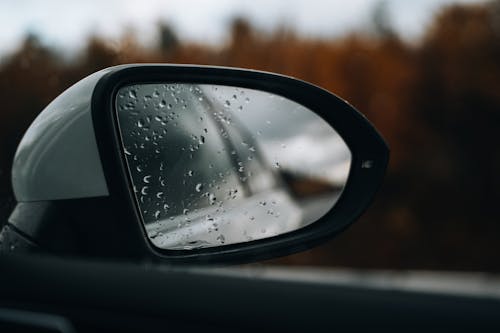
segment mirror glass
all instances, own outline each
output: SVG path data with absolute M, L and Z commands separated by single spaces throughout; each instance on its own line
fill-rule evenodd
M 351 162 L 351 154 L 346 144 L 333 128 L 315 113 L 291 100 L 266 92 L 244 88 L 218 85 L 162 83 L 125 86 L 117 92 L 115 104 L 123 148 L 137 202 L 148 237 L 156 247 L 173 250 L 187 250 L 246 242 L 276 236 L 302 228 L 316 221 L 330 210 L 338 199 L 347 181 Z

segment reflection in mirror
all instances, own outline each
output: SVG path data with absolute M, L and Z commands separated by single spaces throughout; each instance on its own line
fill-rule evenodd
M 336 131 L 311 110 L 283 97 L 252 89 L 215 85 L 175 84 L 141 84 L 121 88 L 116 95 L 116 110 L 126 159 L 137 202 L 149 238 L 156 247 L 170 250 L 203 248 L 251 241 L 275 236 L 296 230 L 313 223 L 329 211 L 338 199 L 346 183 L 351 163 L 351 153 Z

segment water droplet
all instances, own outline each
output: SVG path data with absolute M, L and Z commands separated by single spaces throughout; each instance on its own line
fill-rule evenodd
M 266 229 L 264 228 L 262 228 L 261 231 L 261 233 L 266 233 Z
M 198 183 L 195 187 L 196 192 L 201 192 L 202 188 L 203 190 L 203 185 L 200 183 Z
M 132 155 L 130 151 L 126 148 L 124 146 L 124 152 L 126 155 L 131 156 Z
M 191 170 L 190 169 L 187 173 L 187 174 L 189 177 L 193 176 L 194 172 Z
M 220 235 L 215 239 L 218 241 L 222 244 L 226 243 L 225 242 L 225 238 L 222 234 Z
M 247 97 L 245 100 L 246 103 L 249 103 L 250 101 L 251 100 Z
M 202 135 L 200 135 L 199 142 L 199 144 L 204 144 L 205 142 L 205 137 Z
M 231 102 L 230 104 L 229 100 L 226 100 L 224 104 L 225 107 L 228 108 L 231 106 Z
M 145 123 L 143 119 L 141 119 L 137 121 L 137 125 L 139 128 L 143 128 L 145 124 Z
M 130 90 L 129 93 L 129 97 L 135 99 L 137 98 L 137 95 L 135 90 Z
M 274 167 L 279 169 L 280 167 L 280 166 L 279 162 L 275 162 L 274 165 Z
M 154 216 L 157 220 L 160 216 L 161 213 L 158 209 L 156 212 L 155 210 Z
M 216 198 L 214 194 L 212 193 L 209 194 L 209 199 L 208 197 L 210 205 L 214 205 L 216 201 Z
M 262 206 L 266 206 L 267 202 L 265 201 L 261 201 L 258 203 Z
M 137 164 L 136 169 L 138 172 L 142 172 L 143 170 L 141 166 L 139 164 L 138 166 Z
M 189 213 L 189 209 L 185 208 L 184 210 L 183 208 L 183 214 L 186 215 Z
M 160 199 L 164 196 L 164 192 L 161 192 L 161 191 L 157 193 L 156 196 L 159 200 Z
M 150 183 L 151 175 L 147 175 L 143 177 L 143 182 L 146 183 Z
M 141 194 L 143 195 L 147 195 L 148 193 L 149 187 L 147 186 L 143 186 L 141 189 Z
M 166 105 L 166 101 L 165 100 L 161 100 L 159 104 L 157 105 L 161 108 L 164 108 Z

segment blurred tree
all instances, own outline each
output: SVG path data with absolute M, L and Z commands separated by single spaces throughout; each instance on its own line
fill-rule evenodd
M 171 26 L 165 23 L 160 23 L 159 28 L 159 49 L 165 54 L 169 54 L 173 52 L 177 49 L 179 45 L 179 41 L 176 34 Z
M 375 5 L 372 12 L 372 22 L 373 30 L 376 36 L 382 39 L 386 39 L 395 38 L 396 34 L 393 29 L 391 17 L 389 3 L 385 0 L 379 0 Z

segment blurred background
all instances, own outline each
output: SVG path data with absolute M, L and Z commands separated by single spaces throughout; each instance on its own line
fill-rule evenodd
M 500 1 L 453 1 L 449 0 L 383 1 L 373 0 L 339 1 L 302 0 L 264 1 L 195 0 L 177 1 L 81 1 L 0 1 L 0 222 L 5 222 L 15 204 L 10 183 L 10 168 L 17 144 L 36 115 L 58 94 L 88 74 L 112 65 L 134 62 L 188 63 L 243 67 L 286 74 L 317 84 L 347 99 L 373 122 L 390 145 L 392 154 L 385 182 L 370 209 L 348 230 L 326 244 L 309 251 L 275 260 L 271 264 L 331 266 L 358 268 L 450 270 L 500 272 L 500 151 L 498 147 L 500 131 Z

